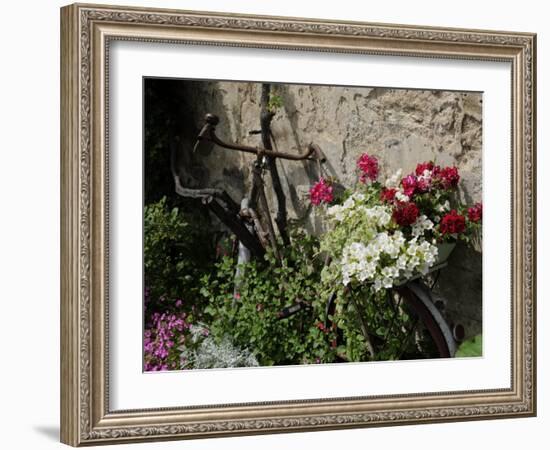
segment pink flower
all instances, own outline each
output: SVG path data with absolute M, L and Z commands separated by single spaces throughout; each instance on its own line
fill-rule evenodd
M 359 158 L 357 162 L 357 167 L 361 170 L 360 181 L 365 183 L 369 180 L 373 181 L 377 179 L 379 171 L 378 162 L 376 157 L 368 155 L 367 153 L 363 153 Z
M 310 190 L 310 200 L 312 204 L 317 206 L 323 203 L 330 203 L 334 200 L 333 192 L 333 188 L 324 178 L 320 178 L 320 179 Z
M 416 189 L 417 189 L 417 181 L 416 177 L 412 174 L 411 174 L 401 180 L 401 184 L 403 188 L 404 194 L 409 197 L 410 197 L 414 194 Z
M 155 312 L 151 318 L 151 323 L 148 323 L 148 327 L 144 332 L 144 337 L 143 341 L 144 349 L 144 367 L 145 371 L 169 370 L 167 363 L 171 353 L 176 346 L 176 342 L 181 342 L 184 338 L 182 332 L 190 326 L 185 321 L 185 314 L 178 315 L 166 313 L 162 313 Z
M 468 208 L 468 217 L 471 222 L 477 222 L 481 221 L 482 217 L 482 205 L 481 203 L 477 203 L 472 207 Z
M 182 305 L 182 301 L 183 300 L 179 299 L 175 302 L 175 306 L 177 307 L 181 307 Z
M 422 192 L 428 192 L 431 186 L 431 178 L 421 177 L 420 176 L 417 180 L 417 186 L 419 191 Z
M 329 331 L 322 322 L 318 321 L 315 325 L 317 328 L 323 332 L 327 333 Z
M 434 167 L 434 164 L 431 162 L 425 162 L 417 165 L 415 172 L 417 176 L 416 181 L 417 185 L 417 189 L 421 192 L 428 192 L 432 185 L 432 179 L 435 173 L 439 171 L 439 166 Z

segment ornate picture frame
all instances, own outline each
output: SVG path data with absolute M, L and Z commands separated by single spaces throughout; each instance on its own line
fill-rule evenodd
M 423 27 L 217 13 L 74 4 L 61 9 L 61 435 L 61 442 L 74 446 L 158 440 L 336 429 L 344 428 L 532 416 L 536 414 L 536 118 L 536 35 L 528 33 Z M 116 40 L 172 44 L 205 45 L 404 57 L 507 62 L 511 67 L 511 119 L 511 142 L 511 234 L 511 331 L 510 384 L 509 388 L 318 399 L 128 410 L 112 410 L 109 400 L 109 288 L 108 195 L 109 80 L 108 75 L 110 44 Z

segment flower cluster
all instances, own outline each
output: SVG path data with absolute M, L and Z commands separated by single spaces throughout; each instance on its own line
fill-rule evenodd
M 185 337 L 184 332 L 189 329 L 190 325 L 186 322 L 186 313 L 180 314 L 162 313 L 154 312 L 151 318 L 151 324 L 144 330 L 144 371 L 163 371 L 177 368 L 178 362 L 171 357 L 176 347 L 185 341 Z
M 383 205 L 371 207 L 365 205 L 366 196 L 360 193 L 354 193 L 344 201 L 343 205 L 333 205 L 327 209 L 327 216 L 337 222 L 341 222 L 348 219 L 356 220 L 360 220 L 363 224 L 368 226 L 373 229 L 377 227 L 383 227 L 387 226 L 391 219 L 391 215 L 388 208 Z
M 329 227 L 321 242 L 321 250 L 328 252 L 339 266 L 339 279 L 345 286 L 350 283 L 371 284 L 374 290 L 388 289 L 415 274 L 424 274 L 438 261 L 438 243 L 460 239 L 469 240 L 469 233 L 479 232 L 483 206 L 479 203 L 469 208 L 462 206 L 455 195 L 460 179 L 458 168 L 451 166 L 442 168 L 430 161 L 417 164 L 413 172 L 403 177 L 401 169 L 381 183 L 377 181 L 379 169 L 377 158 L 364 153 L 358 160 L 361 183 L 356 191 L 349 193 L 343 202 L 331 205 L 326 211 Z
M 412 197 L 416 190 L 418 186 L 417 179 L 413 174 L 407 176 L 401 180 L 401 185 L 403 189 L 403 194 L 410 198 L 411 197 Z
M 373 181 L 377 179 L 379 171 L 378 161 L 375 157 L 364 153 L 358 158 L 357 165 L 361 172 L 360 179 L 361 183 L 366 183 L 368 180 Z
M 317 206 L 322 203 L 326 203 L 328 204 L 332 202 L 334 197 L 333 194 L 333 187 L 323 177 L 310 189 L 310 200 L 312 204 Z
M 406 201 L 407 202 L 397 202 L 392 215 L 393 219 L 398 225 L 403 226 L 409 226 L 415 223 L 418 217 L 419 213 L 419 209 L 415 203 Z
M 381 188 L 379 196 L 380 201 L 393 207 L 392 216 L 395 223 L 401 227 L 413 226 L 419 217 L 423 215 L 430 221 L 431 226 L 423 231 L 432 231 L 443 239 L 447 239 L 470 230 L 469 224 L 480 223 L 482 216 L 482 204 L 478 203 L 467 209 L 467 217 L 462 208 L 451 211 L 449 200 L 453 192 L 457 190 L 460 177 L 457 167 L 453 166 L 443 167 L 436 165 L 431 161 L 417 164 L 414 172 L 402 178 L 402 171 L 400 170 L 386 180 L 385 185 Z M 414 225 L 413 230 L 416 234 L 420 228 Z
M 457 187 L 459 182 L 460 178 L 457 167 L 445 167 L 435 175 L 435 179 L 441 183 L 444 189 L 451 189 Z
M 466 221 L 464 216 L 457 213 L 457 211 L 453 209 L 441 219 L 440 230 L 442 234 L 457 234 L 461 233 L 465 230 L 466 226 Z
M 477 203 L 472 207 L 468 208 L 468 217 L 471 222 L 480 222 L 482 218 L 482 205 L 481 203 Z
M 413 223 L 411 228 L 413 237 L 417 237 L 424 236 L 424 233 L 433 229 L 434 228 L 434 224 L 426 215 L 422 215 L 417 218 L 415 222 Z
M 371 283 L 375 291 L 391 287 L 401 279 L 409 277 L 416 272 L 425 272 L 437 259 L 437 246 L 430 243 L 423 237 L 424 231 L 432 229 L 433 223 L 425 216 L 417 217 L 418 209 L 411 223 L 414 229 L 414 235 L 409 238 L 399 229 L 395 229 L 395 224 L 392 220 L 392 207 L 386 204 L 370 205 L 368 197 L 364 193 L 355 192 L 349 196 L 342 205 L 334 205 L 327 209 L 327 215 L 333 228 L 324 236 L 323 243 L 327 250 L 342 248 L 340 258 L 341 282 L 346 285 L 353 281 L 361 283 Z M 407 213 L 407 206 L 404 215 L 410 218 L 412 213 Z
M 420 194 L 428 192 L 438 189 L 449 190 L 455 189 L 458 185 L 460 178 L 457 167 L 454 166 L 441 168 L 430 161 L 417 164 L 416 168 L 414 172 L 401 179 L 400 184 L 401 190 L 407 197 L 411 198 L 416 194 Z
M 353 242 L 344 247 L 341 264 L 342 280 L 344 286 L 355 280 L 361 283 L 372 282 L 374 291 L 391 288 L 398 282 L 411 276 L 416 272 L 426 273 L 431 265 L 435 263 L 438 253 L 437 247 L 425 240 L 414 238 L 408 241 L 400 230 L 393 233 L 385 232 L 377 234 L 375 238 L 367 243 L 359 242 Z

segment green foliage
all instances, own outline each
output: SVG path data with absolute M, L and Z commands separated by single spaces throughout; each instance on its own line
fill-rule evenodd
M 456 352 L 455 357 L 475 357 L 482 356 L 482 335 L 480 334 L 472 338 L 464 341 L 459 347 Z
M 144 206 L 144 266 L 145 284 L 149 301 L 148 310 L 154 311 L 159 309 L 155 307 L 155 303 L 163 303 L 162 310 L 166 310 L 169 303 L 184 298 L 184 304 L 191 305 L 198 294 L 198 281 L 203 273 L 208 269 L 214 252 L 207 220 L 198 214 L 185 213 L 177 207 L 171 208 L 167 205 L 167 201 L 164 197 L 157 202 Z
M 270 93 L 267 107 L 269 111 L 274 112 L 279 108 L 283 107 L 283 100 L 281 96 L 271 93 Z
M 410 315 L 396 291 L 386 290 L 375 292 L 367 286 L 358 284 L 348 288 L 337 282 L 336 268 L 332 265 L 324 268 L 323 275 L 325 290 L 336 289 L 336 307 L 334 313 L 330 318 L 334 323 L 340 336 L 337 354 L 345 360 L 354 362 L 369 361 L 381 361 L 403 359 L 412 359 L 420 357 L 415 340 L 411 338 L 409 331 L 414 325 Z M 365 330 L 372 346 L 373 354 L 369 352 L 365 335 Z
M 275 365 L 326 362 L 332 362 L 335 358 L 335 333 L 324 329 L 321 320 L 325 303 L 319 302 L 321 261 L 313 256 L 319 248 L 315 237 L 295 234 L 292 246 L 286 250 L 283 260 L 279 261 L 269 252 L 264 263 L 253 262 L 245 264 L 242 268 L 246 274 L 240 279 L 238 288 L 234 288 L 234 276 L 237 262 L 226 256 L 217 266 L 216 275 L 203 277 L 201 293 L 210 303 L 205 312 L 211 317 L 210 332 L 220 343 L 227 334 L 232 337 L 235 346 L 250 349 L 261 365 Z M 312 306 L 285 319 L 278 319 L 278 313 L 284 308 L 293 305 L 298 300 Z

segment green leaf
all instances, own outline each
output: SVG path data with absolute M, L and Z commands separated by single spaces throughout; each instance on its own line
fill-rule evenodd
M 475 357 L 482 356 L 482 335 L 480 334 L 472 338 L 463 342 L 459 347 L 456 352 L 455 357 Z

